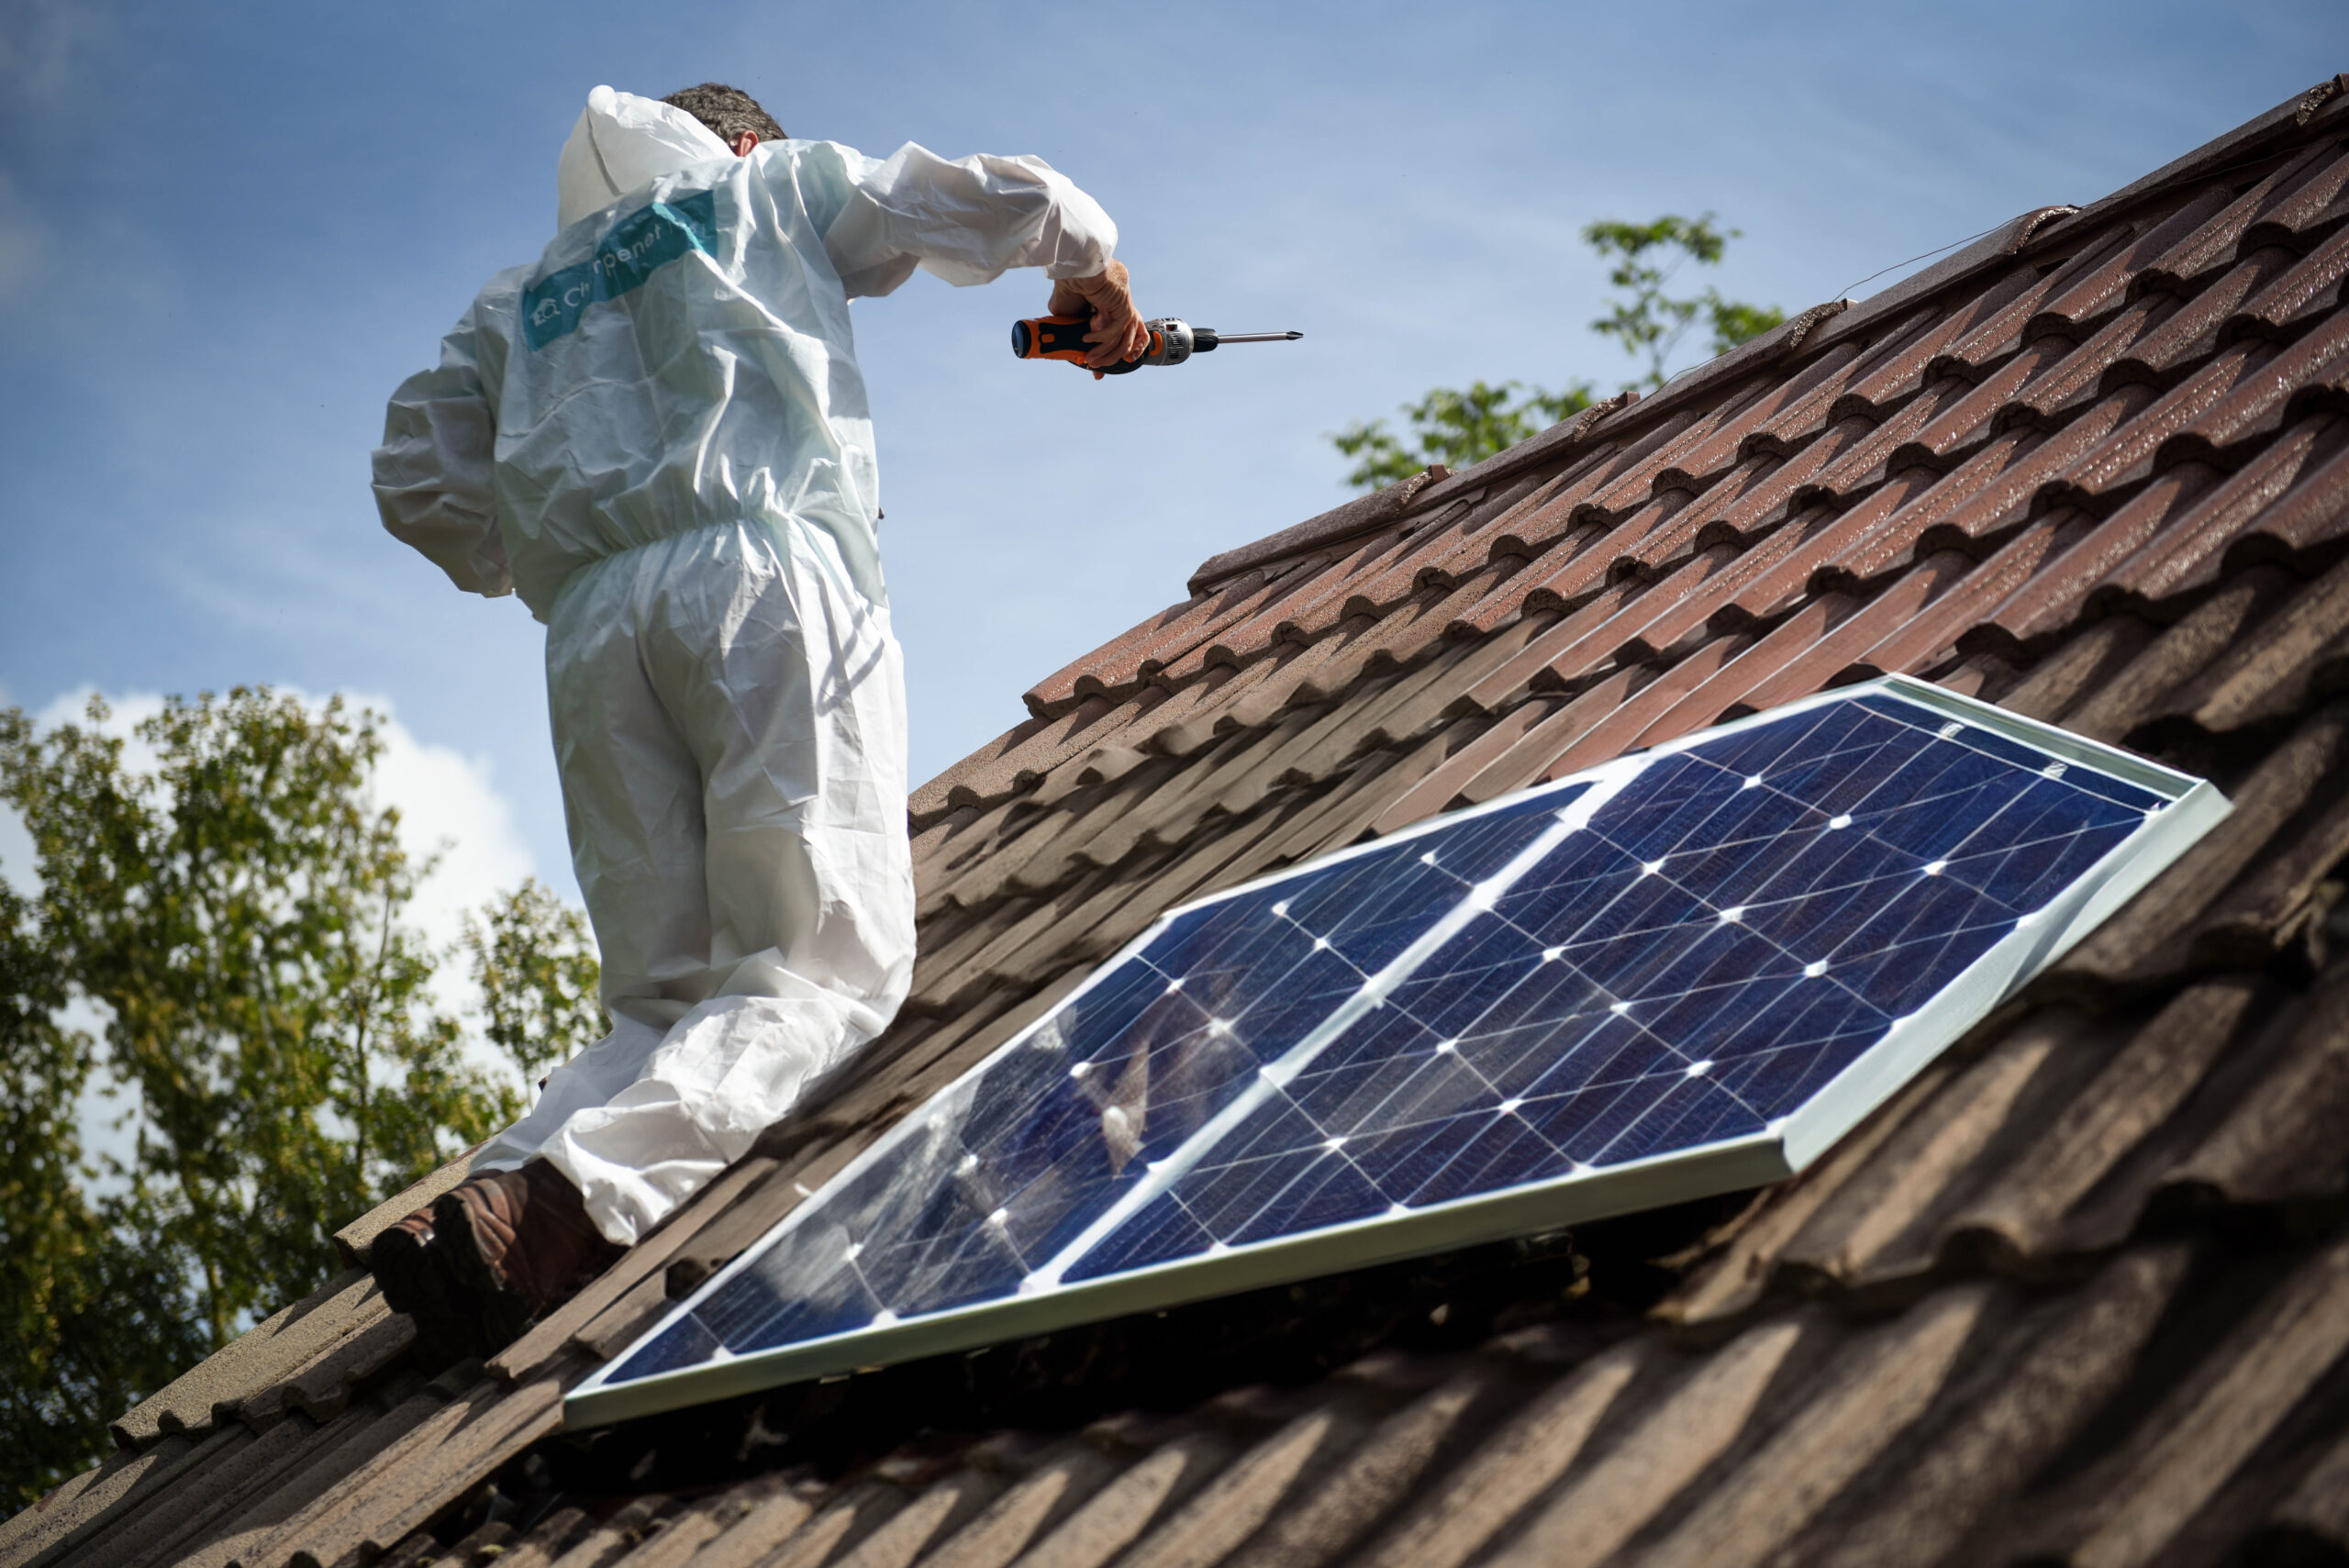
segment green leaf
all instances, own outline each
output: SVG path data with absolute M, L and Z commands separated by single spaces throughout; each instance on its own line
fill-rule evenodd
M 490 903 L 468 925 L 463 945 L 481 997 L 488 1040 L 507 1053 L 525 1079 L 535 1084 L 546 1070 L 603 1037 L 610 1028 L 599 998 L 599 966 L 584 918 L 532 879 Z
M 1664 365 L 1697 319 L 1705 318 L 1713 328 L 1711 350 L 1715 355 L 1776 325 L 1784 317 L 1781 310 L 1724 299 L 1710 287 L 1695 296 L 1673 297 L 1664 291 L 1680 267 L 1689 261 L 1707 266 L 1720 265 L 1730 239 L 1742 237 L 1742 230 L 1718 228 L 1710 212 L 1693 219 L 1667 214 L 1643 225 L 1606 219 L 1586 226 L 1582 237 L 1604 259 L 1613 259 L 1609 281 L 1630 295 L 1591 323 L 1592 329 L 1617 341 L 1630 356 L 1647 361 L 1646 373 L 1625 386 L 1662 387 L 1667 379 Z
M 1342 454 L 1361 459 L 1344 480 L 1349 486 L 1381 489 L 1440 462 L 1453 471 L 1467 467 L 1538 433 L 1542 428 L 1590 406 L 1591 394 L 1587 384 L 1577 384 L 1554 393 L 1536 387 L 1520 398 L 1521 384 L 1512 381 L 1494 386 L 1478 380 L 1464 390 L 1434 389 L 1418 402 L 1401 408 L 1411 430 L 1408 443 L 1394 434 L 1383 420 L 1355 425 L 1330 438 Z

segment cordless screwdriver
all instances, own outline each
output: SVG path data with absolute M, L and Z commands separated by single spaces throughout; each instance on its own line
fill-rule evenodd
M 1012 328 L 1012 345 L 1017 358 L 1062 361 L 1101 374 L 1124 374 L 1146 365 L 1176 365 L 1226 343 L 1300 340 L 1303 332 L 1220 333 L 1211 328 L 1195 328 L 1180 318 L 1156 318 L 1147 321 L 1148 346 L 1138 358 L 1098 367 L 1085 364 L 1085 356 L 1094 347 L 1084 340 L 1091 323 L 1089 317 L 1049 316 L 1016 321 Z

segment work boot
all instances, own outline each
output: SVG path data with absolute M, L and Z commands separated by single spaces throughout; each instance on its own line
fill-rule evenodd
M 391 1311 L 407 1315 L 417 1327 L 417 1357 L 437 1368 L 482 1352 L 478 1306 L 452 1272 L 445 1256 L 434 1246 L 435 1229 L 431 1209 L 416 1211 L 378 1234 L 369 1251 L 369 1264 Z
M 518 1171 L 491 1173 L 469 1178 L 433 1205 L 435 1245 L 475 1304 L 486 1355 L 512 1342 L 532 1320 L 570 1296 L 625 1251 L 605 1240 L 587 1216 L 580 1192 L 545 1160 L 533 1160 Z

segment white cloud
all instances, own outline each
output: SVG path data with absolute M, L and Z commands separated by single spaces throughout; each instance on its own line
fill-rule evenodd
M 33 844 L 21 817 L 11 806 L 0 803 L 0 883 L 6 883 L 23 896 L 37 896 L 40 884 L 34 860 Z
M 512 807 L 497 790 L 488 761 L 421 740 L 389 714 L 390 705 L 382 699 L 363 699 L 363 705 L 384 716 L 381 733 L 385 745 L 376 768 L 375 793 L 379 804 L 398 809 L 402 845 L 417 860 L 437 859 L 406 917 L 438 944 L 455 940 L 462 933 L 466 914 L 537 873 L 530 852 L 516 827 Z

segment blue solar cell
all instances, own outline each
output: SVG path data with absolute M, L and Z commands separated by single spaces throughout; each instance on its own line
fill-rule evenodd
M 1033 1040 L 984 1066 L 960 1103 L 933 1106 L 926 1149 L 828 1194 L 822 1217 L 803 1224 L 807 1239 L 773 1251 L 709 1317 L 724 1342 L 739 1350 L 844 1332 L 880 1318 L 916 1316 L 1010 1292 L 1135 1185 L 1152 1163 L 1192 1137 L 1276 1058 L 1457 904 L 1466 890 L 1546 828 L 1577 788 L 1484 817 L 1441 846 L 1405 843 L 1176 916 L 1134 959 L 1063 1006 Z M 658 1341 L 640 1353 L 648 1369 L 682 1352 Z
M 1148 1268 L 1598 1176 L 1629 1164 L 1771 1136 L 1990 951 L 2099 868 L 2176 796 L 2076 760 L 2092 750 L 2032 746 L 2027 727 L 1957 719 L 1886 683 L 1770 715 L 1177 911 L 1052 1014 L 932 1101 L 872 1157 L 848 1171 L 597 1381 L 606 1386 L 971 1308 L 981 1311 Z
M 1631 1005 L 1590 1006 L 1585 998 L 1581 1010 L 1552 1018 L 1534 1006 L 1462 1037 L 1456 1050 L 1507 1098 L 1555 1095 L 1565 1086 L 1627 1080 L 1651 1069 L 1669 1054 L 1664 1043 L 1632 1017 Z
M 684 1371 L 707 1363 L 720 1355 L 732 1353 L 722 1334 L 722 1319 L 716 1325 L 696 1315 L 689 1315 L 659 1333 L 632 1352 L 626 1361 L 627 1377 L 637 1379 Z

